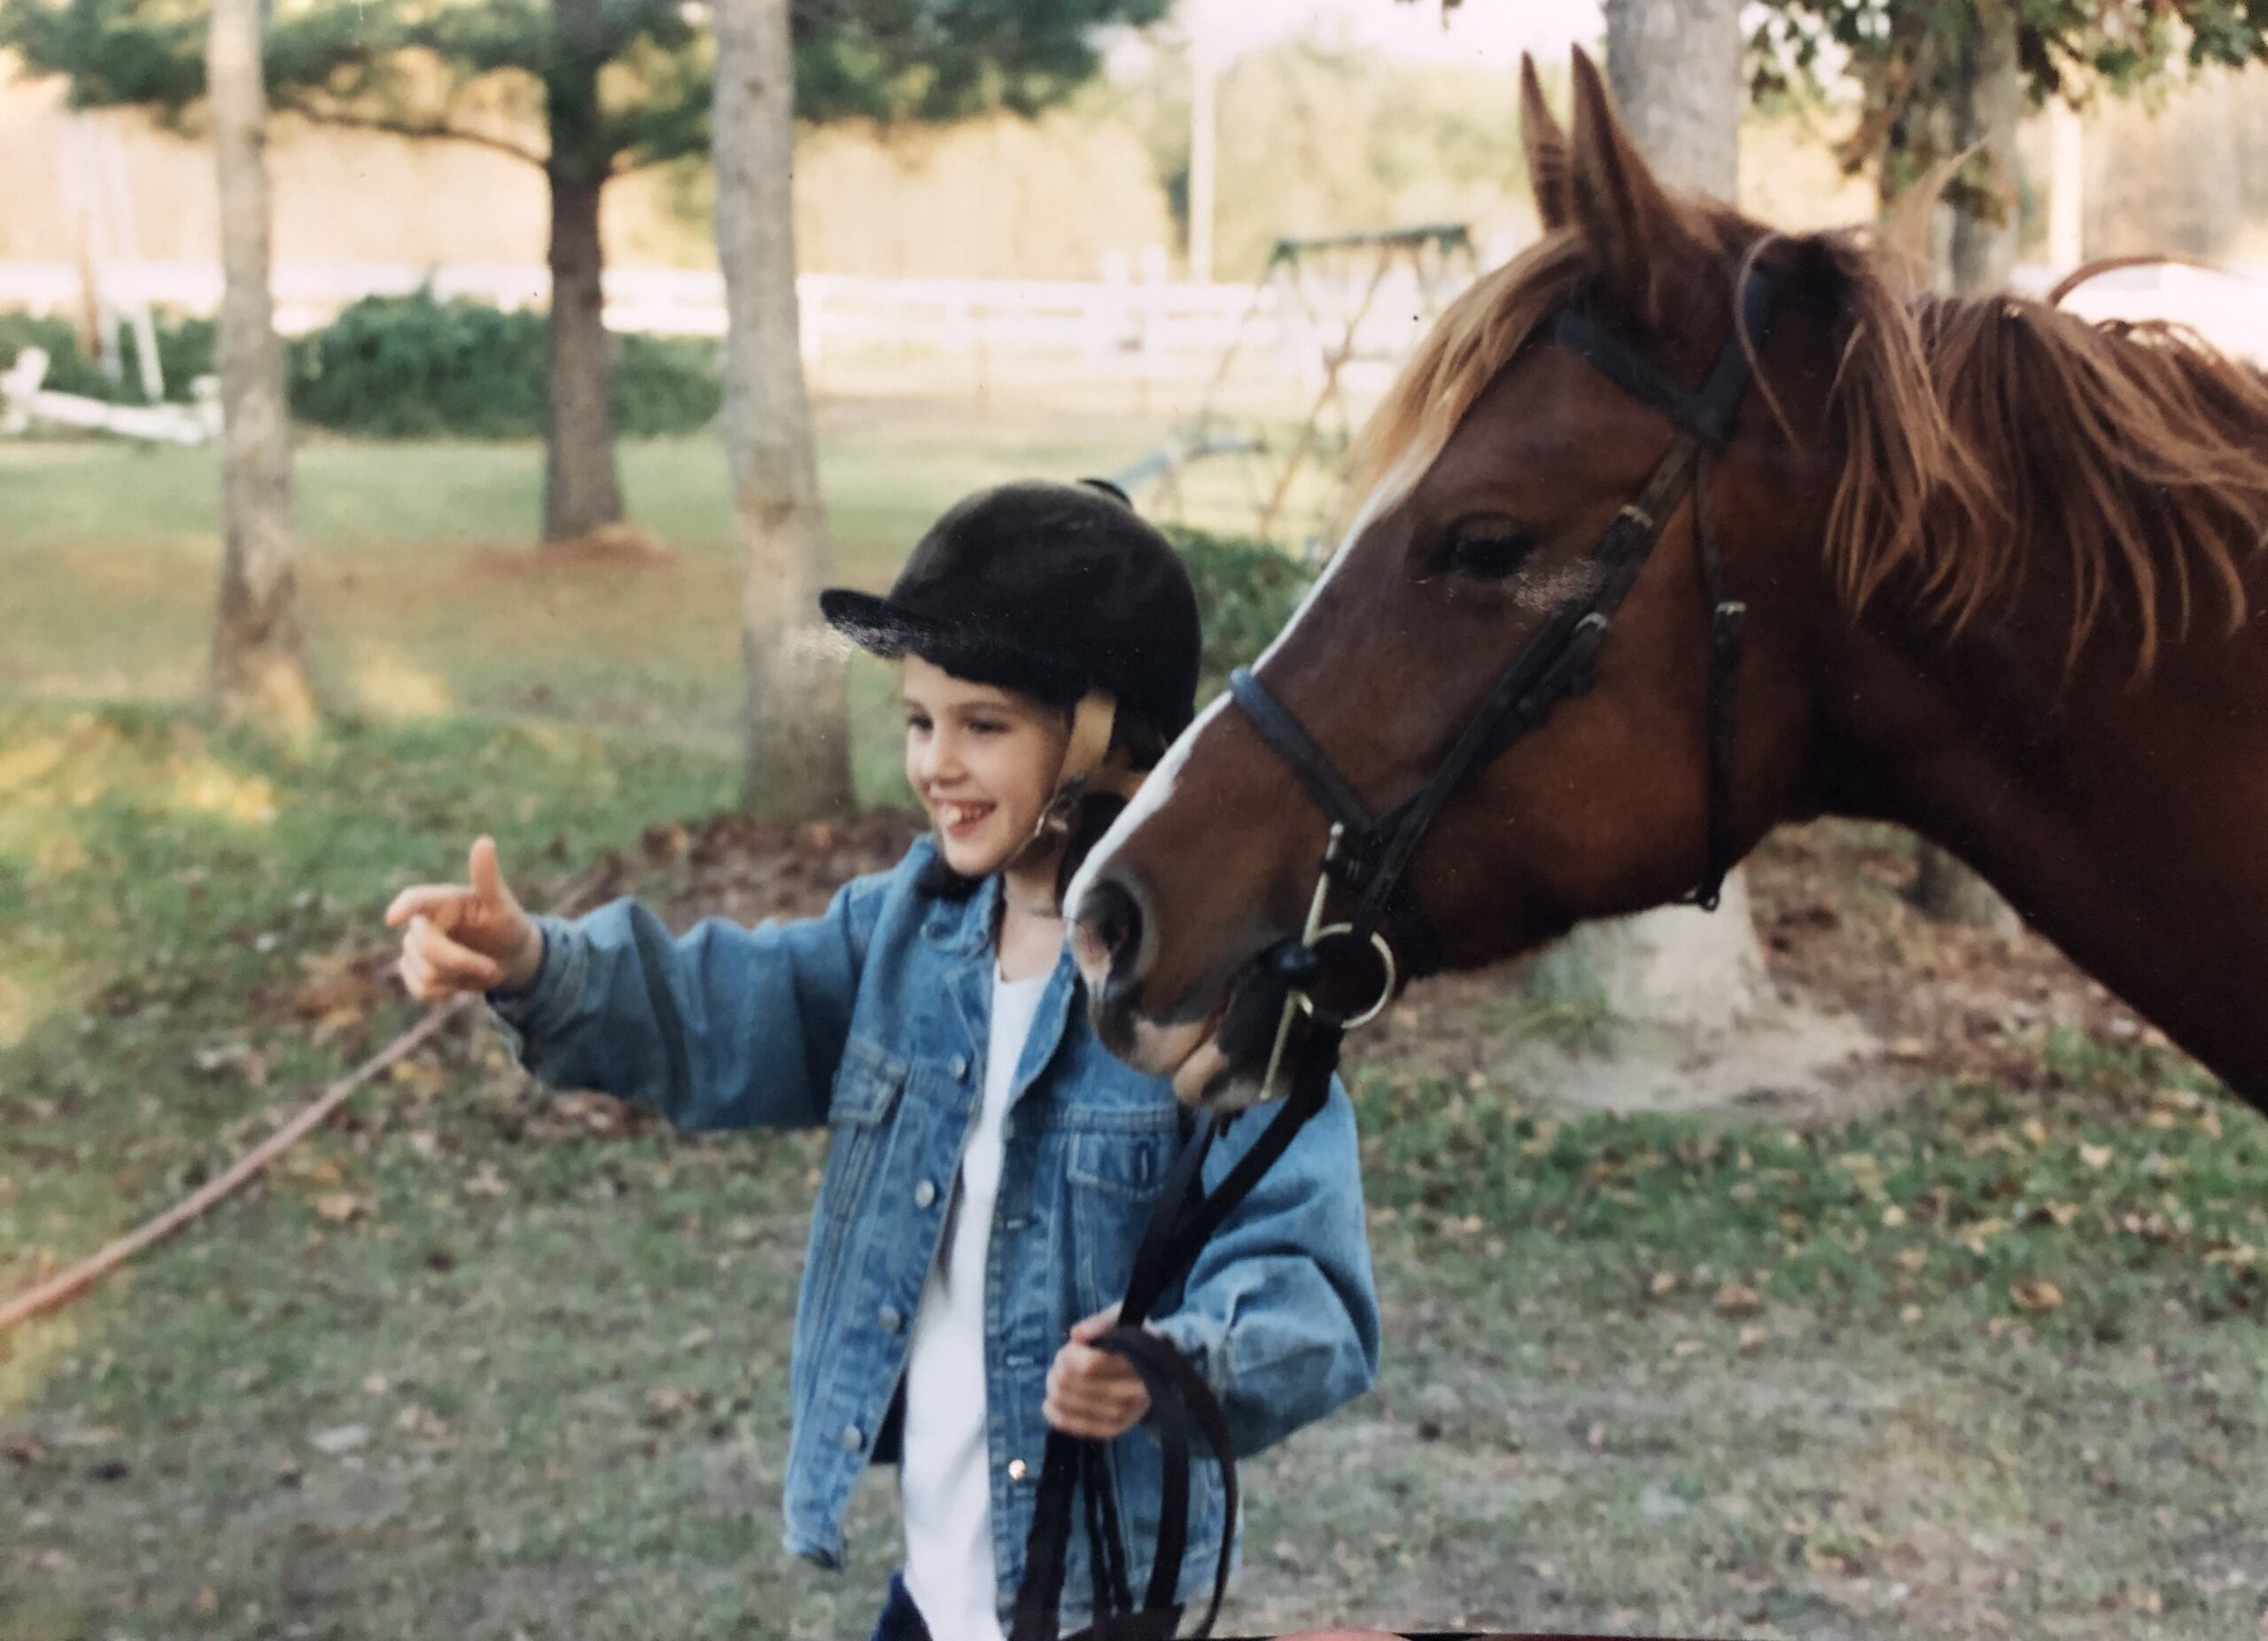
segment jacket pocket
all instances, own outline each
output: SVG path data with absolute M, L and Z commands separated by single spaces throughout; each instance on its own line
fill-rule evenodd
M 1065 1169 L 1078 1247 L 1079 1303 L 1087 1315 L 1122 1298 L 1144 1229 L 1161 1200 L 1179 1135 L 1169 1110 L 1161 1124 L 1074 1133 Z
M 1117 1196 L 1146 1200 L 1153 1199 L 1161 1191 L 1178 1133 L 1169 1120 L 1144 1129 L 1080 1132 L 1072 1137 L 1066 1172 L 1075 1186 Z
M 847 1041 L 835 1078 L 828 1111 L 829 1124 L 874 1125 L 884 1121 L 911 1072 L 909 1062 L 865 1038 L 852 1038 Z

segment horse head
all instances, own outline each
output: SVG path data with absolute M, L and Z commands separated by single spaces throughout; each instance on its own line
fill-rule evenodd
M 1798 798 L 1808 722 L 1806 643 L 1834 597 L 1823 572 L 1790 572 L 1831 504 L 1837 462 L 1790 432 L 1821 416 L 1830 368 L 1805 373 L 1833 341 L 1808 295 L 1802 249 L 1713 204 L 1674 196 L 1652 175 L 1614 114 L 1597 71 L 1577 54 L 1572 131 L 1561 130 L 1524 65 L 1524 144 L 1544 237 L 1455 303 L 1373 417 L 1358 454 L 1360 508 L 1323 576 L 1253 673 L 1365 811 L 1378 816 L 1425 790 L 1510 669 L 1596 600 L 1610 569 L 1595 551 L 1683 432 L 1673 415 L 1565 339 L 1560 316 L 1573 314 L 1670 383 L 1700 384 L 1727 350 L 1762 349 L 1734 425 L 1707 440 L 1705 479 L 1673 505 L 1608 624 L 1581 688 L 1444 795 L 1400 891 L 1405 922 L 1422 911 L 1430 963 L 1468 968 L 1535 947 L 1582 918 L 1656 905 L 1704 877 L 1713 824 L 1737 854 Z M 1333 818 L 1253 712 L 1225 697 L 1205 712 L 1091 859 L 1078 883 L 1078 937 L 1099 1023 L 1114 1046 L 1150 1069 L 1178 1068 L 1185 1094 L 1251 1086 L 1253 1070 L 1210 1045 L 1223 1008 L 1261 954 L 1301 930 Z M 1739 727 L 1720 815 L 1711 814 L 1713 573 L 1750 610 L 1732 708 Z M 1758 274 L 1775 280 L 1769 339 L 1740 333 L 1741 291 Z M 1721 564 L 1705 566 L 1694 520 L 1706 507 Z

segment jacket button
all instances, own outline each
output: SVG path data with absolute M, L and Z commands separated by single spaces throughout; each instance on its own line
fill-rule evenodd
M 845 1451 L 856 1452 L 861 1450 L 865 1442 L 864 1433 L 857 1424 L 845 1426 L 841 1436 L 841 1444 Z
M 903 1315 L 897 1308 L 887 1304 L 881 1307 L 877 1316 L 877 1323 L 884 1332 L 894 1334 L 899 1331 L 904 1322 Z
M 933 1205 L 936 1198 L 936 1188 L 932 1182 L 925 1179 L 918 1183 L 913 1191 L 913 1200 L 917 1208 L 927 1209 Z
M 955 1054 L 949 1062 L 950 1074 L 957 1082 L 967 1077 L 970 1068 L 970 1062 L 967 1056 Z
M 1006 1467 L 1009 1479 L 1013 1482 L 1022 1482 L 1029 1472 L 1025 1461 L 1020 1458 L 1012 1459 Z

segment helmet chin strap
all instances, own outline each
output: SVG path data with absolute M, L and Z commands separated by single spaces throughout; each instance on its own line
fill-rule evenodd
M 1055 789 L 1036 823 L 1030 848 L 1059 843 L 1068 836 L 1080 800 L 1099 792 L 1130 800 L 1143 781 L 1143 772 L 1105 767 L 1115 724 L 1116 702 L 1109 693 L 1091 689 L 1077 703 Z

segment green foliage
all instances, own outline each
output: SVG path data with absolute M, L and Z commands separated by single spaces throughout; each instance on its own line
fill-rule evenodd
M 485 141 L 588 180 L 707 150 L 712 82 L 711 34 L 680 0 L 603 0 L 567 6 L 540 0 L 304 0 L 276 5 L 268 29 L 265 67 L 270 103 L 312 119 L 377 127 L 411 136 Z M 999 108 L 1029 115 L 1058 102 L 1097 72 L 1093 34 L 1105 27 L 1150 24 L 1167 14 L 1167 0 L 798 0 L 792 10 L 799 113 L 808 120 L 948 121 Z M 0 48 L 13 49 L 34 74 L 66 76 L 80 105 L 138 105 L 175 119 L 204 96 L 205 6 L 195 0 L 0 0 Z M 540 152 L 496 134 L 496 108 L 546 126 L 549 144 Z
M 47 352 L 50 364 L 42 385 L 52 390 L 120 404 L 145 403 L 138 371 L 133 365 L 132 340 L 126 326 L 120 327 L 120 350 L 128 365 L 120 378 L 113 380 L 82 350 L 77 327 L 64 320 L 10 312 L 0 314 L 0 371 L 9 368 L 23 348 L 33 346 Z M 213 373 L 214 325 L 207 319 L 158 315 L 153 326 L 167 399 L 175 402 L 188 402 L 195 378 Z
M 540 313 L 503 311 L 462 299 L 442 302 L 424 290 L 408 296 L 365 298 L 344 310 L 328 328 L 292 346 L 289 386 L 295 416 L 334 431 L 385 438 L 538 436 L 544 424 L 545 322 Z M 612 378 L 616 426 L 625 435 L 647 436 L 695 431 L 713 420 L 722 401 L 715 351 L 706 344 L 625 334 L 614 338 L 617 354 Z
M 1170 0 L 866 0 L 853 8 L 835 0 L 795 0 L 791 22 L 796 47 L 798 113 L 806 119 L 951 120 L 999 109 L 1029 115 L 1051 105 L 1091 78 L 1099 66 L 1091 36 L 1106 26 L 1145 26 L 1166 16 Z
M 1922 129 L 1966 44 L 1980 31 L 1980 0 L 1765 0 L 1750 44 L 1754 88 L 1759 97 L 1817 89 L 1823 79 L 1845 73 L 1860 85 L 1864 98 L 1860 125 L 1841 147 L 1847 167 L 1875 163 L 1889 167 L 1884 193 L 1892 195 L 1938 162 L 1937 139 Z M 2194 69 L 2214 65 L 2238 66 L 2268 58 L 2268 10 L 2256 0 L 2004 0 L 2016 8 L 2018 62 L 2029 101 L 2036 106 L 2055 97 L 2081 105 L 2101 88 L 2124 95 L 2146 87 L 2183 62 Z
M 1200 699 L 1207 698 L 1225 687 L 1229 672 L 1253 660 L 1288 620 L 1312 579 L 1312 573 L 1277 547 L 1247 538 L 1218 535 L 1176 525 L 1168 532 L 1189 571 L 1196 591 L 1204 626 Z
M 332 431 L 379 438 L 534 438 L 544 425 L 545 323 L 540 312 L 508 313 L 470 300 L 439 301 L 423 290 L 412 296 L 365 298 L 343 311 L 326 329 L 287 343 L 287 384 L 297 418 Z M 706 342 L 628 334 L 616 336 L 613 386 L 616 428 L 625 435 L 648 437 L 695 432 L 710 424 L 720 409 L 722 392 L 716 351 Z M 50 357 L 45 387 L 111 402 L 139 405 L 144 399 L 123 327 L 120 345 L 130 362 L 121 377 L 113 381 L 82 348 L 75 327 L 61 319 L 0 312 L 0 370 L 8 368 L 25 346 L 42 347 Z M 155 330 L 167 400 L 186 403 L 196 377 L 214 373 L 214 324 L 207 319 L 160 316 Z
M 438 301 L 427 291 L 405 298 L 369 297 L 350 305 L 325 330 L 292 348 L 289 386 L 294 414 L 308 422 L 335 430 L 396 439 L 454 433 L 475 437 L 509 437 L 541 424 L 544 340 L 541 316 L 524 312 L 509 313 L 467 300 Z

